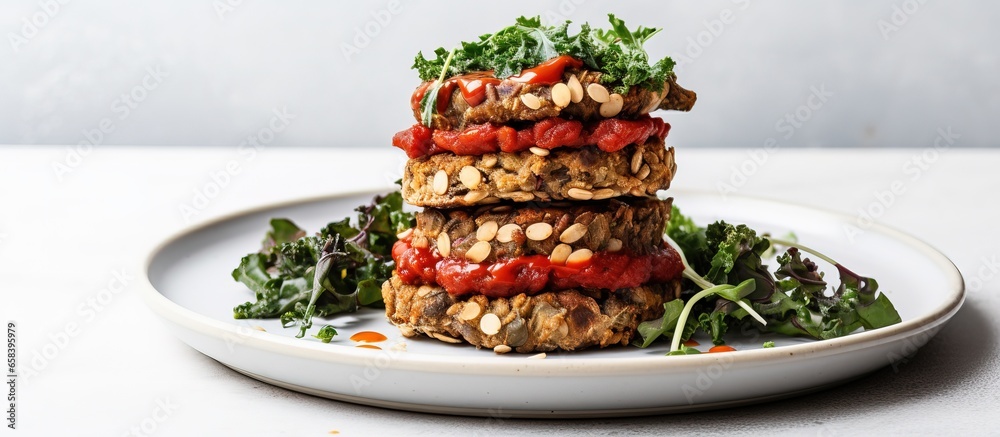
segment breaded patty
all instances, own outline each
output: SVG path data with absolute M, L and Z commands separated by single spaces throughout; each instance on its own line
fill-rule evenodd
M 664 311 L 663 303 L 679 297 L 680 284 L 677 280 L 662 284 L 654 284 L 612 291 L 567 290 L 543 293 L 531 296 L 520 294 L 513 297 L 488 299 L 481 295 L 459 298 L 454 297 L 439 287 L 430 285 L 405 285 L 395 275 L 382 286 L 387 318 L 407 337 L 423 334 L 450 343 L 468 342 L 478 347 L 493 348 L 499 352 L 514 350 L 523 353 L 562 350 L 577 350 L 590 347 L 605 347 L 613 345 L 627 345 L 634 337 L 639 323 L 661 317 Z
M 402 184 L 402 194 L 407 203 L 424 207 L 447 208 L 495 203 L 505 199 L 513 202 L 605 199 L 621 196 L 653 196 L 658 190 L 668 189 L 676 170 L 673 148 L 665 148 L 662 141 L 654 137 L 641 145 L 630 145 L 616 152 L 605 152 L 593 146 L 577 148 L 556 148 L 543 157 L 530 151 L 514 153 L 494 153 L 477 156 L 461 156 L 445 153 L 411 159 L 406 164 Z

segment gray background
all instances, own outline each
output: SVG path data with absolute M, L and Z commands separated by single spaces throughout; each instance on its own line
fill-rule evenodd
M 405 2 L 390 14 L 388 1 L 344 2 L 317 1 L 213 0 L 141 1 L 21 0 L 0 2 L 0 144 L 74 144 L 201 145 L 234 146 L 267 126 L 274 109 L 284 109 L 295 117 L 273 146 L 386 147 L 392 134 L 412 124 L 407 99 L 419 80 L 410 68 L 414 54 L 497 30 L 522 14 L 539 14 L 548 22 L 566 19 L 604 24 L 606 12 L 615 12 L 629 23 L 666 28 L 647 46 L 652 55 L 685 55 L 691 60 L 678 67 L 681 84 L 699 92 L 699 103 L 691 114 L 665 114 L 674 127 L 668 142 L 683 147 L 759 147 L 770 137 L 789 147 L 927 147 L 942 127 L 960 133 L 959 147 L 997 146 L 992 129 L 1000 113 L 1000 83 L 997 79 L 1000 3 L 968 1 L 844 1 L 840 2 L 748 1 L 679 2 L 513 1 L 482 3 Z M 826 89 L 832 94 L 817 111 L 802 112 L 813 87 Z M 798 110 L 809 117 L 789 135 L 775 123 Z M 145 98 L 125 113 L 121 95 L 130 93 Z M 149 68 L 161 71 L 161 80 L 146 79 L 154 87 L 141 86 Z M 353 41 L 367 27 L 373 38 Z M 347 57 L 343 50 L 350 43 L 359 51 Z M 880 29 L 879 21 L 899 27 L 887 32 Z M 714 24 L 728 10 L 732 20 Z M 107 133 L 95 134 L 103 123 Z

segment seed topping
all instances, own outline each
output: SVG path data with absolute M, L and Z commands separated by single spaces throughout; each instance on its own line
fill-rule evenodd
M 447 192 L 449 185 L 448 174 L 443 170 L 438 170 L 435 175 L 433 179 L 433 190 L 436 194 L 441 195 L 445 194 Z
M 550 236 L 551 236 L 553 230 L 551 225 L 543 222 L 539 222 L 531 225 L 526 229 L 525 233 L 528 238 L 535 241 L 539 241 L 544 240 Z
M 494 335 L 498 333 L 502 325 L 500 320 L 497 315 L 492 313 L 488 313 L 483 316 L 480 321 L 479 327 L 482 332 L 487 335 Z
M 588 229 L 586 225 L 579 223 L 575 223 L 562 232 L 559 239 L 562 243 L 570 244 L 576 242 L 586 234 Z

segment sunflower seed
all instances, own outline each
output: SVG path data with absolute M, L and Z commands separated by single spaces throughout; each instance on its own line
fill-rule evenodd
M 471 166 L 464 166 L 459 173 L 459 179 L 465 186 L 472 190 L 476 189 L 482 181 L 482 176 L 479 170 Z
M 433 191 L 437 194 L 442 195 L 446 193 L 448 189 L 449 185 L 448 174 L 443 170 L 439 170 L 435 175 L 433 179 Z
M 572 252 L 572 248 L 567 244 L 559 244 L 554 248 L 550 254 L 550 262 L 555 265 L 564 265 L 568 257 Z
M 577 241 L 584 236 L 587 232 L 587 226 L 580 223 L 575 223 L 564 230 L 560 235 L 559 240 L 563 243 L 571 244 Z
M 475 302 L 467 302 L 459 315 L 459 318 L 466 321 L 474 319 L 481 313 L 481 309 L 480 305 Z
M 499 228 L 497 232 L 496 238 L 498 242 L 503 243 L 507 243 L 513 240 L 514 232 L 521 230 L 520 226 L 516 224 L 510 223 Z
M 623 244 L 621 240 L 616 238 L 612 238 L 608 240 L 606 248 L 607 252 L 616 252 L 621 249 Z
M 644 164 L 637 174 L 636 175 L 637 179 L 643 180 L 647 177 L 648 177 L 651 171 L 649 166 L 645 164 Z
M 567 192 L 568 196 L 574 199 L 581 200 L 589 200 L 593 198 L 593 193 L 587 190 L 578 188 L 570 188 Z
M 487 335 L 494 335 L 498 333 L 502 325 L 500 319 L 496 314 L 488 313 L 483 316 L 480 320 L 479 327 L 482 332 Z
M 584 249 L 579 249 L 570 254 L 566 261 L 567 264 L 576 264 L 588 262 L 593 256 L 593 252 L 589 249 L 583 248 Z
M 476 190 L 474 191 L 470 191 L 464 195 L 463 200 L 468 204 L 473 204 L 478 202 L 486 198 L 489 192 L 482 190 Z
M 562 108 L 569 105 L 571 101 L 571 92 L 569 87 L 563 83 L 557 83 L 551 87 L 551 95 L 553 103 L 558 107 Z
M 484 242 L 488 242 L 492 240 L 496 235 L 498 231 L 498 226 L 497 222 L 492 220 L 484 223 L 477 229 L 477 239 Z
M 634 174 L 638 172 L 643 162 L 643 156 L 641 151 L 637 150 L 633 155 L 631 159 L 630 166 L 631 173 Z
M 613 117 L 619 114 L 622 109 L 623 105 L 623 97 L 619 94 L 612 94 L 607 102 L 601 104 L 599 111 L 602 116 L 608 118 Z
M 497 162 L 497 156 L 493 154 L 487 154 L 482 157 L 480 164 L 483 168 L 492 168 Z
M 578 78 L 573 74 L 568 81 L 567 85 L 569 89 L 571 97 L 571 101 L 574 103 L 578 103 L 583 100 L 584 95 L 584 91 L 582 86 Z
M 599 84 L 593 83 L 587 86 L 587 91 L 588 95 L 595 101 L 602 104 L 608 102 L 610 98 L 608 90 L 603 86 Z
M 438 251 L 442 257 L 447 257 L 450 255 L 451 245 L 451 241 L 448 232 L 440 232 L 437 239 L 437 247 Z
M 465 255 L 472 263 L 479 263 L 486 259 L 489 255 L 491 251 L 491 247 L 490 243 L 483 241 L 479 241 L 469 248 Z
M 436 332 L 433 332 L 429 334 L 434 338 L 447 343 L 456 344 L 463 342 L 458 339 L 441 334 Z
M 500 354 L 504 354 L 508 353 L 513 349 L 509 346 L 505 345 L 501 344 L 502 345 L 495 346 L 493 349 L 495 353 Z
M 530 147 L 529 150 L 532 154 L 543 157 L 550 155 L 550 151 L 546 149 L 538 147 Z
M 535 241 L 539 241 L 544 240 L 549 237 L 552 233 L 552 226 L 547 223 L 540 222 L 531 225 L 526 229 L 525 233 L 528 238 Z
M 510 194 L 509 198 L 516 202 L 528 202 L 534 199 L 535 195 L 530 192 L 515 192 Z
M 527 107 L 533 110 L 539 109 L 541 105 L 540 99 L 536 95 L 528 93 L 530 94 L 524 94 L 520 96 L 522 103 Z
M 615 195 L 615 191 L 610 188 L 604 188 L 593 191 L 593 195 L 592 200 L 601 200 L 610 198 Z

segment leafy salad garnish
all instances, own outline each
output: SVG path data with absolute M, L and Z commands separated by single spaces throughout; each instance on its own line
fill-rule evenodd
M 381 284 L 390 277 L 395 265 L 390 252 L 397 239 L 396 234 L 414 225 L 414 214 L 402 211 L 402 195 L 398 191 L 382 197 L 376 197 L 371 204 L 357 207 L 357 220 L 352 224 L 350 218 L 327 224 L 316 235 L 309 235 L 288 219 L 272 219 L 260 251 L 243 257 L 239 266 L 231 273 L 234 279 L 244 284 L 255 293 L 255 301 L 236 306 L 233 311 L 235 319 L 258 318 L 279 318 L 284 327 L 299 325 L 298 337 L 303 337 L 312 324 L 312 317 L 354 311 L 363 306 L 378 306 L 382 305 Z M 332 326 L 325 326 L 315 336 L 327 343 L 337 332 Z
M 583 61 L 588 69 L 602 72 L 601 82 L 614 87 L 615 92 L 626 93 L 630 87 L 638 85 L 659 92 L 675 64 L 669 56 L 651 64 L 643 44 L 661 30 L 639 26 L 632 32 L 622 20 L 609 13 L 610 29 L 593 29 L 585 22 L 577 35 L 569 35 L 569 21 L 557 26 L 542 25 L 540 17 L 519 17 L 514 24 L 493 33 L 480 36 L 479 41 L 462 42 L 460 48 L 449 50 L 442 47 L 435 50 L 435 59 L 426 59 L 421 51 L 416 55 L 413 67 L 423 81 L 481 71 L 493 71 L 496 77 L 505 78 L 519 74 L 524 69 L 531 68 L 560 55 L 568 55 Z
M 664 316 L 660 319 L 641 323 L 638 328 L 641 339 L 634 344 L 644 348 L 663 335 L 671 338 L 671 355 L 697 353 L 696 349 L 682 346 L 681 342 L 700 329 L 709 334 L 716 345 L 724 344 L 725 333 L 735 327 L 747 328 L 793 336 L 804 336 L 816 339 L 827 339 L 846 335 L 860 328 L 874 329 L 899 323 L 901 318 L 885 294 L 877 294 L 878 284 L 874 279 L 856 274 L 827 256 L 794 241 L 758 236 L 755 231 L 744 225 L 735 226 L 720 220 L 702 229 L 674 206 L 665 230 L 667 241 L 680 253 L 685 265 L 683 277 L 702 290 L 689 297 L 685 305 L 679 299 L 666 303 Z M 838 270 L 840 285 L 831 291 L 816 263 L 802 258 L 801 252 L 809 253 L 835 266 Z M 771 248 L 772 243 L 787 247 L 786 251 L 777 257 L 778 266 L 772 277 L 762 258 Z

